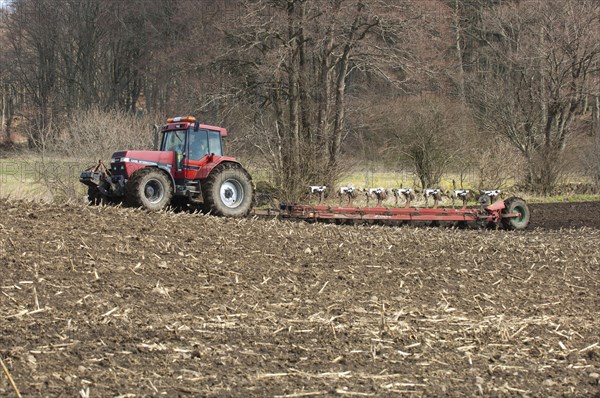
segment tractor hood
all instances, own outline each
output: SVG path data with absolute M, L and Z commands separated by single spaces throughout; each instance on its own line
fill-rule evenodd
M 144 167 L 157 167 L 163 169 L 171 174 L 176 164 L 176 153 L 173 151 L 155 151 L 132 150 L 128 151 L 119 151 L 114 153 L 111 157 L 111 173 L 116 176 L 119 175 L 127 178 L 132 175 L 135 171 Z
M 148 166 L 149 165 L 162 166 L 170 168 L 175 162 L 175 157 L 176 155 L 174 151 L 155 151 L 133 150 L 128 151 L 119 151 L 114 153 L 111 157 L 111 163 L 135 163 Z

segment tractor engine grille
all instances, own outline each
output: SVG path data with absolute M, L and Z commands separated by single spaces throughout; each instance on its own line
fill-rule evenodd
M 111 168 L 110 168 L 112 176 L 113 175 L 126 176 L 126 174 L 125 163 L 121 162 L 117 162 L 115 163 L 111 163 Z

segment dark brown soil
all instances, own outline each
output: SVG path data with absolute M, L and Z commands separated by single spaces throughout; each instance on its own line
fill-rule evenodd
M 536 203 L 527 205 L 531 211 L 531 221 L 530 228 L 558 229 L 563 228 L 579 228 L 583 227 L 600 228 L 600 202 L 578 202 L 574 203 Z
M 22 395 L 60 397 L 206 396 L 210 397 L 397 396 L 598 396 L 600 392 L 600 228 L 581 228 L 581 221 L 598 217 L 598 205 L 532 205 L 532 229 L 519 232 L 366 226 L 343 226 L 258 220 L 231 220 L 191 214 L 153 213 L 121 208 L 48 205 L 0 201 L 0 354 Z M 0 396 L 16 396 L 6 376 L 0 371 Z M 574 228 L 560 230 L 555 215 L 561 215 Z

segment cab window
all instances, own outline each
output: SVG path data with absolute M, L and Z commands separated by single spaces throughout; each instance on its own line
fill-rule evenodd
M 164 133 L 163 138 L 161 149 L 163 151 L 175 151 L 179 153 L 183 153 L 185 147 L 186 131 L 184 130 L 178 130 L 174 131 L 169 131 Z
M 210 154 L 213 154 L 217 156 L 222 156 L 223 152 L 222 149 L 222 145 L 221 136 L 219 132 L 213 131 L 208 131 L 209 151 Z
M 190 160 L 199 160 L 209 154 L 209 142 L 207 136 L 207 130 L 202 130 L 196 131 L 190 130 L 189 133 L 189 152 L 188 150 Z

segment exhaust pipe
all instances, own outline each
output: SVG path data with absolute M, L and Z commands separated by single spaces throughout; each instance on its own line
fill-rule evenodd
M 153 150 L 158 150 L 158 142 L 159 130 L 159 126 L 156 124 L 154 124 L 153 129 L 154 134 L 153 139 Z

